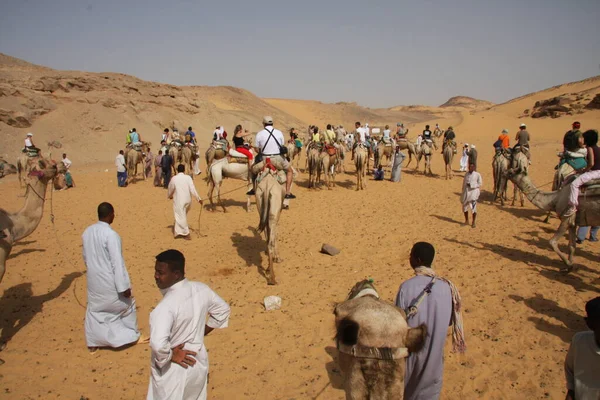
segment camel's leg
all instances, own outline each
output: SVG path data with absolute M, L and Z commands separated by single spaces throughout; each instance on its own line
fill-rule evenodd
M 573 260 L 576 249 L 576 239 L 577 237 L 576 226 L 572 224 L 569 224 L 569 229 L 568 227 L 569 235 L 569 253 L 568 258 L 571 268 L 573 268 Z
M 524 195 L 523 191 L 519 190 L 520 199 L 521 207 L 524 207 L 525 202 L 524 201 Z
M 1 239 L 0 240 L 0 284 L 2 281 L 3 277 L 5 273 L 6 265 L 6 261 L 7 259 L 10 254 L 12 247 L 13 246 L 6 241 L 7 240 Z
M 516 201 L 517 195 L 517 191 L 518 189 L 515 183 L 513 186 L 514 191 L 513 192 L 513 196 L 511 204 L 511 206 L 514 206 Z
M 267 236 L 267 240 L 268 262 L 268 266 L 265 274 L 267 278 L 267 283 L 270 285 L 276 285 L 277 283 L 275 279 L 275 275 L 273 266 L 275 259 L 275 253 L 276 249 L 274 244 L 275 238 L 274 232 L 272 230 L 270 225 L 271 221 L 270 220 L 266 230 Z
M 548 223 L 551 215 L 551 212 L 548 212 L 546 216 L 546 217 L 543 222 L 546 223 Z
M 219 185 L 215 185 L 216 195 L 218 204 L 222 207 L 224 213 L 226 213 L 226 209 L 220 197 L 220 187 L 221 183 L 217 184 Z
M 209 188 L 207 196 L 210 203 L 210 207 L 211 211 L 215 211 L 216 209 L 216 207 L 213 201 L 213 193 L 215 186 L 214 181 L 213 183 L 212 178 L 209 182 Z
M 249 213 L 250 212 L 251 202 L 251 198 L 248 194 L 247 199 L 246 211 Z
M 549 242 L 551 246 L 565 264 L 567 267 L 566 272 L 570 272 L 572 268 L 572 265 L 566 255 L 561 252 L 558 246 L 558 241 L 563 237 L 565 232 L 569 229 L 569 218 L 562 218 L 559 227 L 554 236 L 550 240 Z

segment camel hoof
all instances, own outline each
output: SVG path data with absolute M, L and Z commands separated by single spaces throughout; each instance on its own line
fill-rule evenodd
M 277 285 L 277 283 L 275 279 L 269 278 L 267 281 L 268 285 Z
M 273 261 L 276 263 L 282 263 L 283 261 L 283 259 L 281 258 L 275 258 Z

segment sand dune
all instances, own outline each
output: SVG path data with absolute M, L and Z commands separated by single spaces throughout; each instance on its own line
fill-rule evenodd
M 2 285 L 0 316 L 3 340 L 10 339 L 6 349 L 0 353 L 2 390 L 6 398 L 144 398 L 149 380 L 149 349 L 140 345 L 119 352 L 103 351 L 89 356 L 84 342 L 83 323 L 86 301 L 84 266 L 81 256 L 81 235 L 85 227 L 95 221 L 95 206 L 102 201 L 112 201 L 117 211 L 114 226 L 123 239 L 124 252 L 137 302 L 140 329 L 148 333 L 148 315 L 161 296 L 153 281 L 154 254 L 171 247 L 183 250 L 188 260 L 187 277 L 206 282 L 233 306 L 230 327 L 207 337 L 211 370 L 208 395 L 213 399 L 344 399 L 333 340 L 333 303 L 342 300 L 355 281 L 371 276 L 384 299 L 392 300 L 401 282 L 412 276 L 407 257 L 414 241 L 429 240 L 438 249 L 434 268 L 457 284 L 464 299 L 467 353 L 461 357 L 446 350 L 443 399 L 528 399 L 565 397 L 563 363 L 572 334 L 585 328 L 582 318 L 584 303 L 600 293 L 600 249 L 595 242 L 579 246 L 576 255 L 577 271 L 566 277 L 558 272 L 561 264 L 547 242 L 559 222 L 541 223 L 545 214 L 528 203 L 523 208 L 490 204 L 492 144 L 503 127 L 509 128 L 512 137 L 519 123 L 527 121 L 532 138 L 532 180 L 540 186 L 550 181 L 563 134 L 569 127 L 571 118 L 518 118 L 525 105 L 559 92 L 590 89 L 593 82 L 533 95 L 482 111 L 464 111 L 412 122 L 411 128 L 419 131 L 424 123 L 454 124 L 459 142 L 474 143 L 479 150 L 479 167 L 484 183 L 478 228 L 463 227 L 459 198 L 462 174 L 447 182 L 441 176 L 444 170 L 441 154 L 433 154 L 432 169 L 437 176 L 427 177 L 408 167 L 400 184 L 369 181 L 367 191 L 355 192 L 354 168 L 347 163 L 348 173 L 338 175 L 335 190 L 307 190 L 307 174 L 300 174 L 291 208 L 281 215 L 279 244 L 284 262 L 275 266 L 280 285 L 269 288 L 258 270 L 266 264 L 265 241 L 255 230 L 259 217 L 242 209 L 245 199 L 240 181 L 226 181 L 223 190 L 228 213 L 204 211 L 199 222 L 197 205 L 189 212 L 192 229 L 199 226 L 206 237 L 183 243 L 171 238 L 172 210 L 164 190 L 141 180 L 125 189 L 117 188 L 112 157 L 126 127 L 136 124 L 150 132 L 171 119 L 185 120 L 190 101 L 202 104 L 200 115 L 216 119 L 195 119 L 191 123 L 208 129 L 217 118 L 233 123 L 244 116 L 256 123 L 261 113 L 269 111 L 291 124 L 359 119 L 350 106 L 258 98 L 234 88 L 171 88 L 137 80 L 135 87 L 143 93 L 182 93 L 181 97 L 152 96 L 160 105 L 138 100 L 112 108 L 102 105 L 102 101 L 140 98 L 136 93 L 124 94 L 134 78 L 115 75 L 68 74 L 33 69 L 30 82 L 3 67 L 1 78 L 19 82 L 18 91 L 56 102 L 57 108 L 35 119 L 32 129 L 64 132 L 63 145 L 71 151 L 83 151 L 88 140 L 103 153 L 96 158 L 109 157 L 109 162 L 72 166 L 77 188 L 47 195 L 45 215 L 37 231 L 14 247 Z M 86 92 L 73 88 L 42 94 L 32 88 L 46 74 L 63 85 L 77 77 L 103 87 Z M 0 207 L 15 211 L 24 201 L 15 177 L 0 179 Z M 18 145 L 23 130 L 0 123 L 2 150 Z M 95 121 L 106 128 L 70 141 L 73 129 Z M 282 296 L 282 310 L 266 313 L 260 303 L 266 295 Z M 600 110 L 577 115 L 584 128 L 600 127 Z M 337 257 L 317 253 L 323 241 L 342 249 Z M 195 179 L 200 194 L 205 193 L 205 182 Z M 56 222 L 50 223 L 50 203 Z M 89 97 L 92 104 L 78 101 Z M 11 93 L 12 99 L 26 99 Z

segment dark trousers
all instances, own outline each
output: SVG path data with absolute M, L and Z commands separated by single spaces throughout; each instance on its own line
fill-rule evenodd
M 126 171 L 124 172 L 117 172 L 117 176 L 118 186 L 121 187 L 125 186 L 127 178 L 127 173 Z
M 168 188 L 169 183 L 171 178 L 172 172 L 171 168 L 167 169 L 168 170 L 163 169 L 164 187 L 164 188 Z

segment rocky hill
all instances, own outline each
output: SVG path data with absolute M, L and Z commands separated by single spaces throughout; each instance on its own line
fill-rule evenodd
M 458 108 L 462 108 L 470 110 L 479 110 L 488 108 L 494 105 L 494 104 L 488 101 L 476 99 L 471 97 L 463 96 L 456 96 L 451 98 L 443 104 L 438 107 L 443 108 L 448 108 L 453 107 Z

